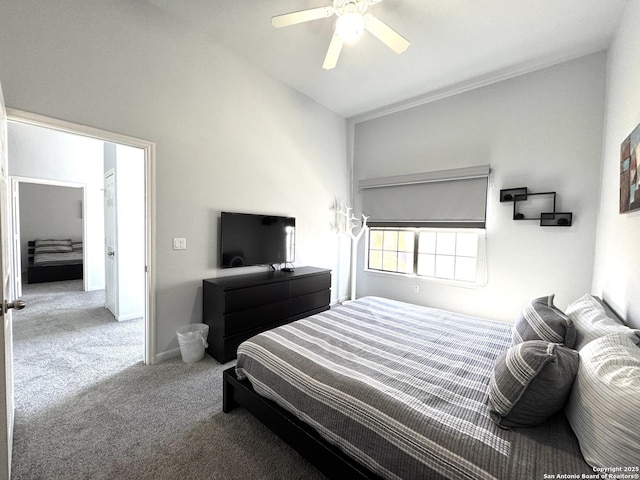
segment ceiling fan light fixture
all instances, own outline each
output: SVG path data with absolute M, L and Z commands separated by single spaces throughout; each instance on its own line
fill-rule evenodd
M 353 42 L 359 38 L 364 31 L 364 20 L 361 14 L 355 11 L 351 11 L 342 15 L 337 19 L 335 33 L 346 42 Z
M 397 53 L 403 53 L 410 44 L 405 38 L 379 19 L 366 11 L 368 7 L 377 4 L 383 0 L 333 0 L 333 4 L 325 7 L 320 7 L 299 11 L 292 12 L 272 17 L 271 23 L 274 27 L 279 28 L 333 16 L 337 16 L 334 33 L 331 39 L 322 67 L 327 71 L 335 68 L 344 43 L 351 43 L 358 39 L 366 30 L 391 49 Z

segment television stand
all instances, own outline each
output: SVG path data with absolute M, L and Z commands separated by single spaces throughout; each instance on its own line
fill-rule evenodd
M 291 272 L 281 270 L 207 279 L 203 280 L 203 322 L 209 325 L 208 345 L 207 352 L 222 364 L 235 358 L 238 345 L 243 341 L 261 332 L 329 309 L 330 300 L 331 270 L 312 267 L 300 267 Z

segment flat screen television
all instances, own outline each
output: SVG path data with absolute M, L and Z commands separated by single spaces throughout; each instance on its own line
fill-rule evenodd
M 221 212 L 220 235 L 220 264 L 221 268 L 263 265 L 272 265 L 293 262 L 295 257 L 295 218 L 291 217 L 227 212 Z

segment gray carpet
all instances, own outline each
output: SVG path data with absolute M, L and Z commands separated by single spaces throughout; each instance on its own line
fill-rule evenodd
M 79 280 L 26 286 L 22 296 L 28 307 L 14 314 L 15 427 L 12 472 L 12 479 L 137 479 L 324 479 L 322 475 L 242 408 L 225 415 L 221 410 L 222 370 L 232 364 L 221 365 L 206 354 L 202 361 L 188 366 L 178 358 L 151 366 L 142 365 L 143 337 L 143 320 L 116 322 L 104 307 L 104 292 L 82 292 Z

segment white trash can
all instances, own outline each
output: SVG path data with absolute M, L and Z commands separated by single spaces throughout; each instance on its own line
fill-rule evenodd
M 207 324 L 200 323 L 196 324 L 191 324 L 181 327 L 176 331 L 182 358 L 183 361 L 187 363 L 193 363 L 201 360 L 204 356 L 205 349 L 208 345 L 207 340 L 209 330 L 209 326 Z

